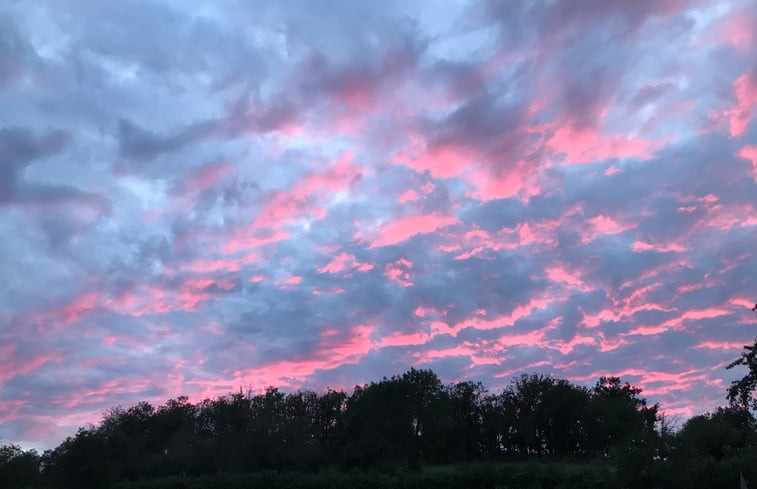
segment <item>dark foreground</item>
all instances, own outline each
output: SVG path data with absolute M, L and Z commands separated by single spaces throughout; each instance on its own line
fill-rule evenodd
M 521 463 L 477 463 L 427 467 L 417 470 L 401 470 L 386 472 L 360 470 L 344 471 L 322 471 L 318 473 L 280 472 L 270 471 L 246 474 L 220 474 L 201 476 L 180 476 L 121 482 L 111 486 L 118 489 L 347 489 L 594 489 L 617 489 L 623 487 L 709 489 L 734 489 L 739 487 L 739 465 L 749 481 L 757 481 L 754 461 L 733 459 L 719 462 L 680 467 L 676 470 L 662 463 L 655 474 L 648 473 L 624 474 L 615 467 L 605 464 L 586 464 L 525 462 Z

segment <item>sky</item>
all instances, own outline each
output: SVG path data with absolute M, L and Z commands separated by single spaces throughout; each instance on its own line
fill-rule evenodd
M 100 420 L 105 409 L 148 401 L 158 404 L 182 394 L 195 401 L 241 390 L 346 389 L 415 367 L 433 369 L 444 382 L 475 380 L 496 392 L 522 373 L 551 375 L 589 386 L 607 374 L 638 386 L 669 415 L 682 419 L 724 405 L 726 386 L 745 372 L 724 369 L 757 334 L 752 308 L 757 290 L 757 2 L 660 0 L 468 1 L 190 1 L 5 0 L 0 11 L 0 442 L 44 449 L 55 446 L 79 426 Z

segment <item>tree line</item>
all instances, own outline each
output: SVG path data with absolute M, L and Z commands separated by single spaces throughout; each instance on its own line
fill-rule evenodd
M 468 381 L 444 384 L 432 370 L 414 370 L 356 387 L 351 394 L 336 390 L 285 393 L 272 386 L 260 394 L 237 392 L 193 404 L 184 395 L 156 407 L 147 402 L 108 410 L 99 424 L 83 427 L 56 447 L 41 454 L 12 445 L 0 445 L 0 488 L 102 487 L 293 487 L 419 487 L 553 487 L 704 488 L 735 487 L 737 471 L 757 482 L 757 395 L 757 340 L 726 368 L 747 367 L 746 375 L 732 383 L 726 395 L 730 405 L 689 419 L 678 430 L 657 404 L 649 405 L 639 389 L 616 377 L 601 377 L 592 388 L 541 375 L 521 375 L 498 393 L 488 392 L 481 383 Z M 442 466 L 458 468 L 396 479 L 385 475 L 401 469 L 407 474 Z M 335 470 L 361 470 L 340 476 L 311 476 Z M 548 469 L 523 464 L 546 460 Z M 567 462 L 582 465 L 580 470 L 563 465 Z M 248 474 L 238 479 L 228 474 Z
M 100 424 L 84 427 L 55 448 L 40 454 L 10 445 L 0 448 L 0 484 L 4 487 L 105 487 L 117 482 L 172 476 L 189 477 L 213 474 L 258 472 L 267 470 L 315 472 L 326 469 L 414 470 L 422 467 L 480 461 L 566 460 L 574 462 L 612 464 L 628 481 L 637 481 L 640 488 L 677 473 L 676 464 L 688 465 L 694 460 L 718 461 L 756 455 L 757 425 L 749 409 L 738 404 L 690 419 L 676 432 L 657 404 L 650 405 L 641 395 L 641 390 L 615 377 L 601 377 L 591 389 L 543 375 L 522 375 L 497 394 L 488 392 L 481 383 L 468 381 L 444 384 L 432 370 L 413 370 L 355 388 L 351 394 L 340 391 L 284 393 L 274 386 L 257 395 L 241 392 L 193 403 L 183 396 L 156 407 L 144 401 L 128 408 L 115 407 L 106 412 Z

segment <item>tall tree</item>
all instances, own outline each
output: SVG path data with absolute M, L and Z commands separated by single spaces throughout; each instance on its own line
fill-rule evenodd
M 446 444 L 448 455 L 452 460 L 469 460 L 479 458 L 482 454 L 485 445 L 482 440 L 483 434 L 483 401 L 486 392 L 482 384 L 468 381 L 455 383 L 448 388 L 450 423 L 448 434 L 448 439 Z
M 613 449 L 619 447 L 626 449 L 639 446 L 655 436 L 655 426 L 658 419 L 659 405 L 648 406 L 646 399 L 640 397 L 641 389 L 626 383 L 621 383 L 621 379 L 617 377 L 601 377 L 592 390 L 589 408 L 592 419 L 587 425 L 588 435 L 593 449 L 609 456 Z
M 447 410 L 448 402 L 447 393 L 437 375 L 431 370 L 417 370 L 412 368 L 407 372 L 403 374 L 401 380 L 404 392 L 405 400 L 409 410 L 409 424 L 411 429 L 408 453 L 408 467 L 417 467 L 425 458 L 433 460 L 440 458 L 445 440 L 442 434 L 447 424 Z
M 748 370 L 746 374 L 740 379 L 733 381 L 728 390 L 727 398 L 732 406 L 747 409 L 757 410 L 757 398 L 754 394 L 757 389 L 757 339 L 753 345 L 746 345 L 740 357 L 727 366 L 727 370 L 739 366 L 746 366 Z M 757 315 L 757 303 L 752 309 Z
M 35 450 L 26 451 L 15 445 L 0 445 L 0 487 L 22 487 L 31 486 L 39 482 L 40 478 L 40 458 Z
M 749 412 L 739 408 L 724 408 L 720 407 L 713 413 L 707 413 L 693 417 L 686 422 L 677 437 L 682 450 L 692 459 L 698 456 L 709 456 L 716 460 L 720 460 L 729 455 L 733 454 L 757 441 L 757 424 L 754 418 Z
M 409 459 L 410 445 L 413 435 L 411 411 L 406 394 L 406 389 L 401 377 L 395 376 L 364 386 L 357 386 L 347 402 L 345 417 L 346 426 L 344 435 L 346 439 L 343 455 L 348 464 L 356 464 L 364 466 L 394 466 L 407 463 Z

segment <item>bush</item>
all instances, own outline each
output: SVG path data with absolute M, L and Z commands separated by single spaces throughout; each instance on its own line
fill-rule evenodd
M 117 489 L 350 489 L 358 487 L 365 489 L 537 489 L 599 489 L 620 487 L 610 467 L 590 465 L 526 462 L 527 463 L 477 463 L 426 467 L 420 470 L 384 471 L 357 470 L 347 471 L 325 470 L 317 473 L 297 472 L 279 472 L 271 471 L 242 474 L 222 473 L 197 477 L 179 477 L 175 476 L 118 483 L 112 487 Z

